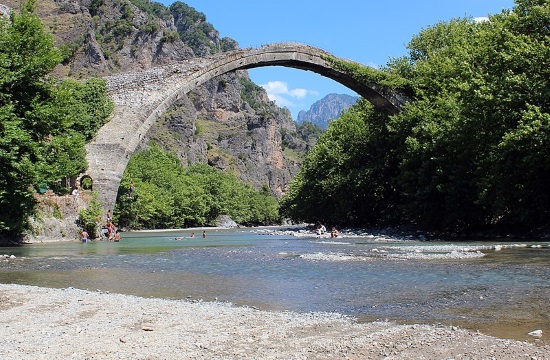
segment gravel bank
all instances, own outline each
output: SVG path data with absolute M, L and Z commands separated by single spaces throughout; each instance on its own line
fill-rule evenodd
M 515 359 L 550 359 L 550 347 L 531 343 L 500 339 L 461 329 L 439 326 L 417 325 L 398 325 L 386 322 L 359 324 L 350 319 L 333 314 L 300 314 L 285 312 L 266 312 L 224 303 L 207 303 L 145 298 L 72 289 L 52 289 L 29 286 L 0 284 L 0 312 L 3 324 L 0 330 L 0 358 L 7 359 L 268 359 Z

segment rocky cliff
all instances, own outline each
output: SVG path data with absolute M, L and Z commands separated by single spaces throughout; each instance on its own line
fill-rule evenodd
M 318 126 L 322 129 L 327 129 L 329 122 L 340 117 L 341 113 L 357 102 L 358 97 L 345 94 L 329 94 L 313 104 L 308 111 L 300 111 L 297 118 L 297 123 L 310 122 Z
M 296 133 L 296 126 L 289 112 L 270 103 L 264 90 L 252 83 L 245 71 L 235 74 L 223 75 L 213 80 L 191 93 L 152 127 L 141 146 L 145 146 L 149 140 L 153 140 L 177 154 L 184 164 L 203 162 L 222 170 L 231 172 L 237 175 L 244 181 L 258 188 L 268 186 L 275 197 L 280 197 L 285 193 L 292 178 L 299 169 L 299 162 L 297 158 L 288 156 L 284 153 L 282 142 L 283 134 Z M 302 139 L 296 138 L 295 148 L 305 150 Z

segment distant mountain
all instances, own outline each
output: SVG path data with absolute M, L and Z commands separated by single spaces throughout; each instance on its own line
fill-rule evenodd
M 297 118 L 297 123 L 311 122 L 324 130 L 328 128 L 329 122 L 338 118 L 344 110 L 348 109 L 349 107 L 357 102 L 358 98 L 357 96 L 352 96 L 344 94 L 333 94 L 333 93 L 326 96 L 313 104 L 308 111 L 300 111 Z

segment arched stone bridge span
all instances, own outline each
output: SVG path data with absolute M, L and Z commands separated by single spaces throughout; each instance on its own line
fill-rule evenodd
M 206 58 L 196 58 L 161 67 L 152 68 L 142 72 L 126 73 L 106 77 L 109 94 L 116 105 L 111 120 L 99 130 L 94 140 L 87 145 L 88 175 L 92 177 L 94 184 L 94 189 L 98 191 L 100 199 L 106 208 L 113 209 L 122 176 L 131 155 L 154 122 L 184 95 L 213 78 L 232 71 L 269 66 L 283 66 L 312 71 L 336 81 L 353 90 L 383 111 L 392 114 L 397 113 L 407 100 L 375 84 L 365 84 L 334 68 L 325 59 L 334 55 L 311 46 L 293 43 L 283 43 L 263 46 L 257 49 L 243 49 L 222 53 Z

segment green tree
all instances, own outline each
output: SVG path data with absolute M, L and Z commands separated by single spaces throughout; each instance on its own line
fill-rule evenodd
M 93 193 L 93 198 L 89 203 L 87 208 L 80 211 L 79 216 L 80 226 L 89 234 L 91 238 L 98 238 L 101 234 L 101 216 L 103 215 L 103 211 L 101 202 L 97 199 L 97 193 Z
M 278 202 L 264 191 L 260 192 L 244 184 L 233 175 L 224 173 L 204 164 L 193 164 L 186 169 L 181 165 L 177 156 L 163 150 L 153 142 L 149 148 L 133 155 L 126 169 L 120 187 L 116 210 L 119 226 L 135 228 L 168 228 L 210 225 L 219 215 L 228 215 L 238 223 L 250 225 L 267 224 L 278 221 Z M 131 182 L 133 182 L 136 190 L 134 196 L 130 197 L 128 191 Z
M 409 56 L 391 60 L 383 71 L 377 72 L 344 62 L 334 63 L 360 80 L 407 92 L 413 99 L 402 113 L 385 119 L 357 107 L 331 125 L 309 156 L 282 203 L 283 212 L 295 219 L 311 221 L 317 220 L 378 225 L 397 219 L 431 230 L 458 232 L 496 226 L 526 230 L 549 225 L 550 193 L 547 181 L 550 176 L 549 136 L 550 72 L 550 1 L 517 0 L 515 8 L 490 17 L 490 21 L 477 22 L 472 19 L 457 19 L 439 23 L 424 29 L 409 42 Z
M 53 38 L 45 32 L 39 19 L 34 12 L 35 0 L 30 0 L 22 4 L 20 13 L 12 12 L 9 19 L 0 18 L 0 168 L 0 206 L 2 210 L 0 217 L 0 234 L 13 236 L 23 229 L 26 217 L 32 213 L 34 206 L 32 187 L 42 183 L 42 171 L 45 165 L 41 151 L 41 142 L 50 133 L 51 125 L 44 119 L 34 116 L 32 110 L 48 96 L 51 83 L 46 76 L 61 59 L 61 55 L 54 47 Z
M 13 12 L 8 19 L 0 18 L 0 166 L 2 170 L 0 174 L 0 236 L 16 236 L 26 227 L 26 219 L 35 211 L 34 189 L 44 184 L 55 185 L 61 177 L 76 176 L 86 168 L 84 144 L 106 120 L 114 105 L 106 94 L 106 86 L 104 80 L 90 80 L 84 83 L 67 81 L 57 84 L 48 75 L 62 59 L 61 52 L 55 47 L 52 36 L 46 33 L 35 11 L 35 0 L 30 0 L 22 4 L 20 13 Z
M 331 122 L 328 129 L 319 139 L 313 150 L 308 154 L 299 174 L 292 182 L 289 193 L 282 201 L 281 206 L 284 215 L 297 220 L 313 222 L 319 221 L 330 223 L 371 225 L 381 223 L 392 223 L 398 216 L 391 208 L 398 201 L 398 194 L 395 190 L 396 172 L 399 164 L 392 155 L 397 147 L 387 126 L 387 116 L 375 111 L 372 105 L 362 98 L 357 104 L 353 106 L 336 121 Z
M 548 80 L 549 30 L 540 24 L 548 23 L 549 2 L 516 1 L 517 7 L 512 11 L 493 16 L 489 22 L 478 23 L 465 19 L 442 23 L 421 32 L 409 45 L 411 49 L 410 61 L 413 69 L 409 74 L 415 86 L 417 99 L 400 118 L 402 130 L 409 131 L 401 181 L 408 200 L 407 213 L 414 222 L 430 227 L 443 227 L 456 230 L 493 225 L 538 226 L 548 224 L 549 196 L 545 184 L 548 174 L 548 158 L 536 148 L 548 142 L 547 122 L 549 85 Z M 527 143 L 534 145 L 527 151 Z

